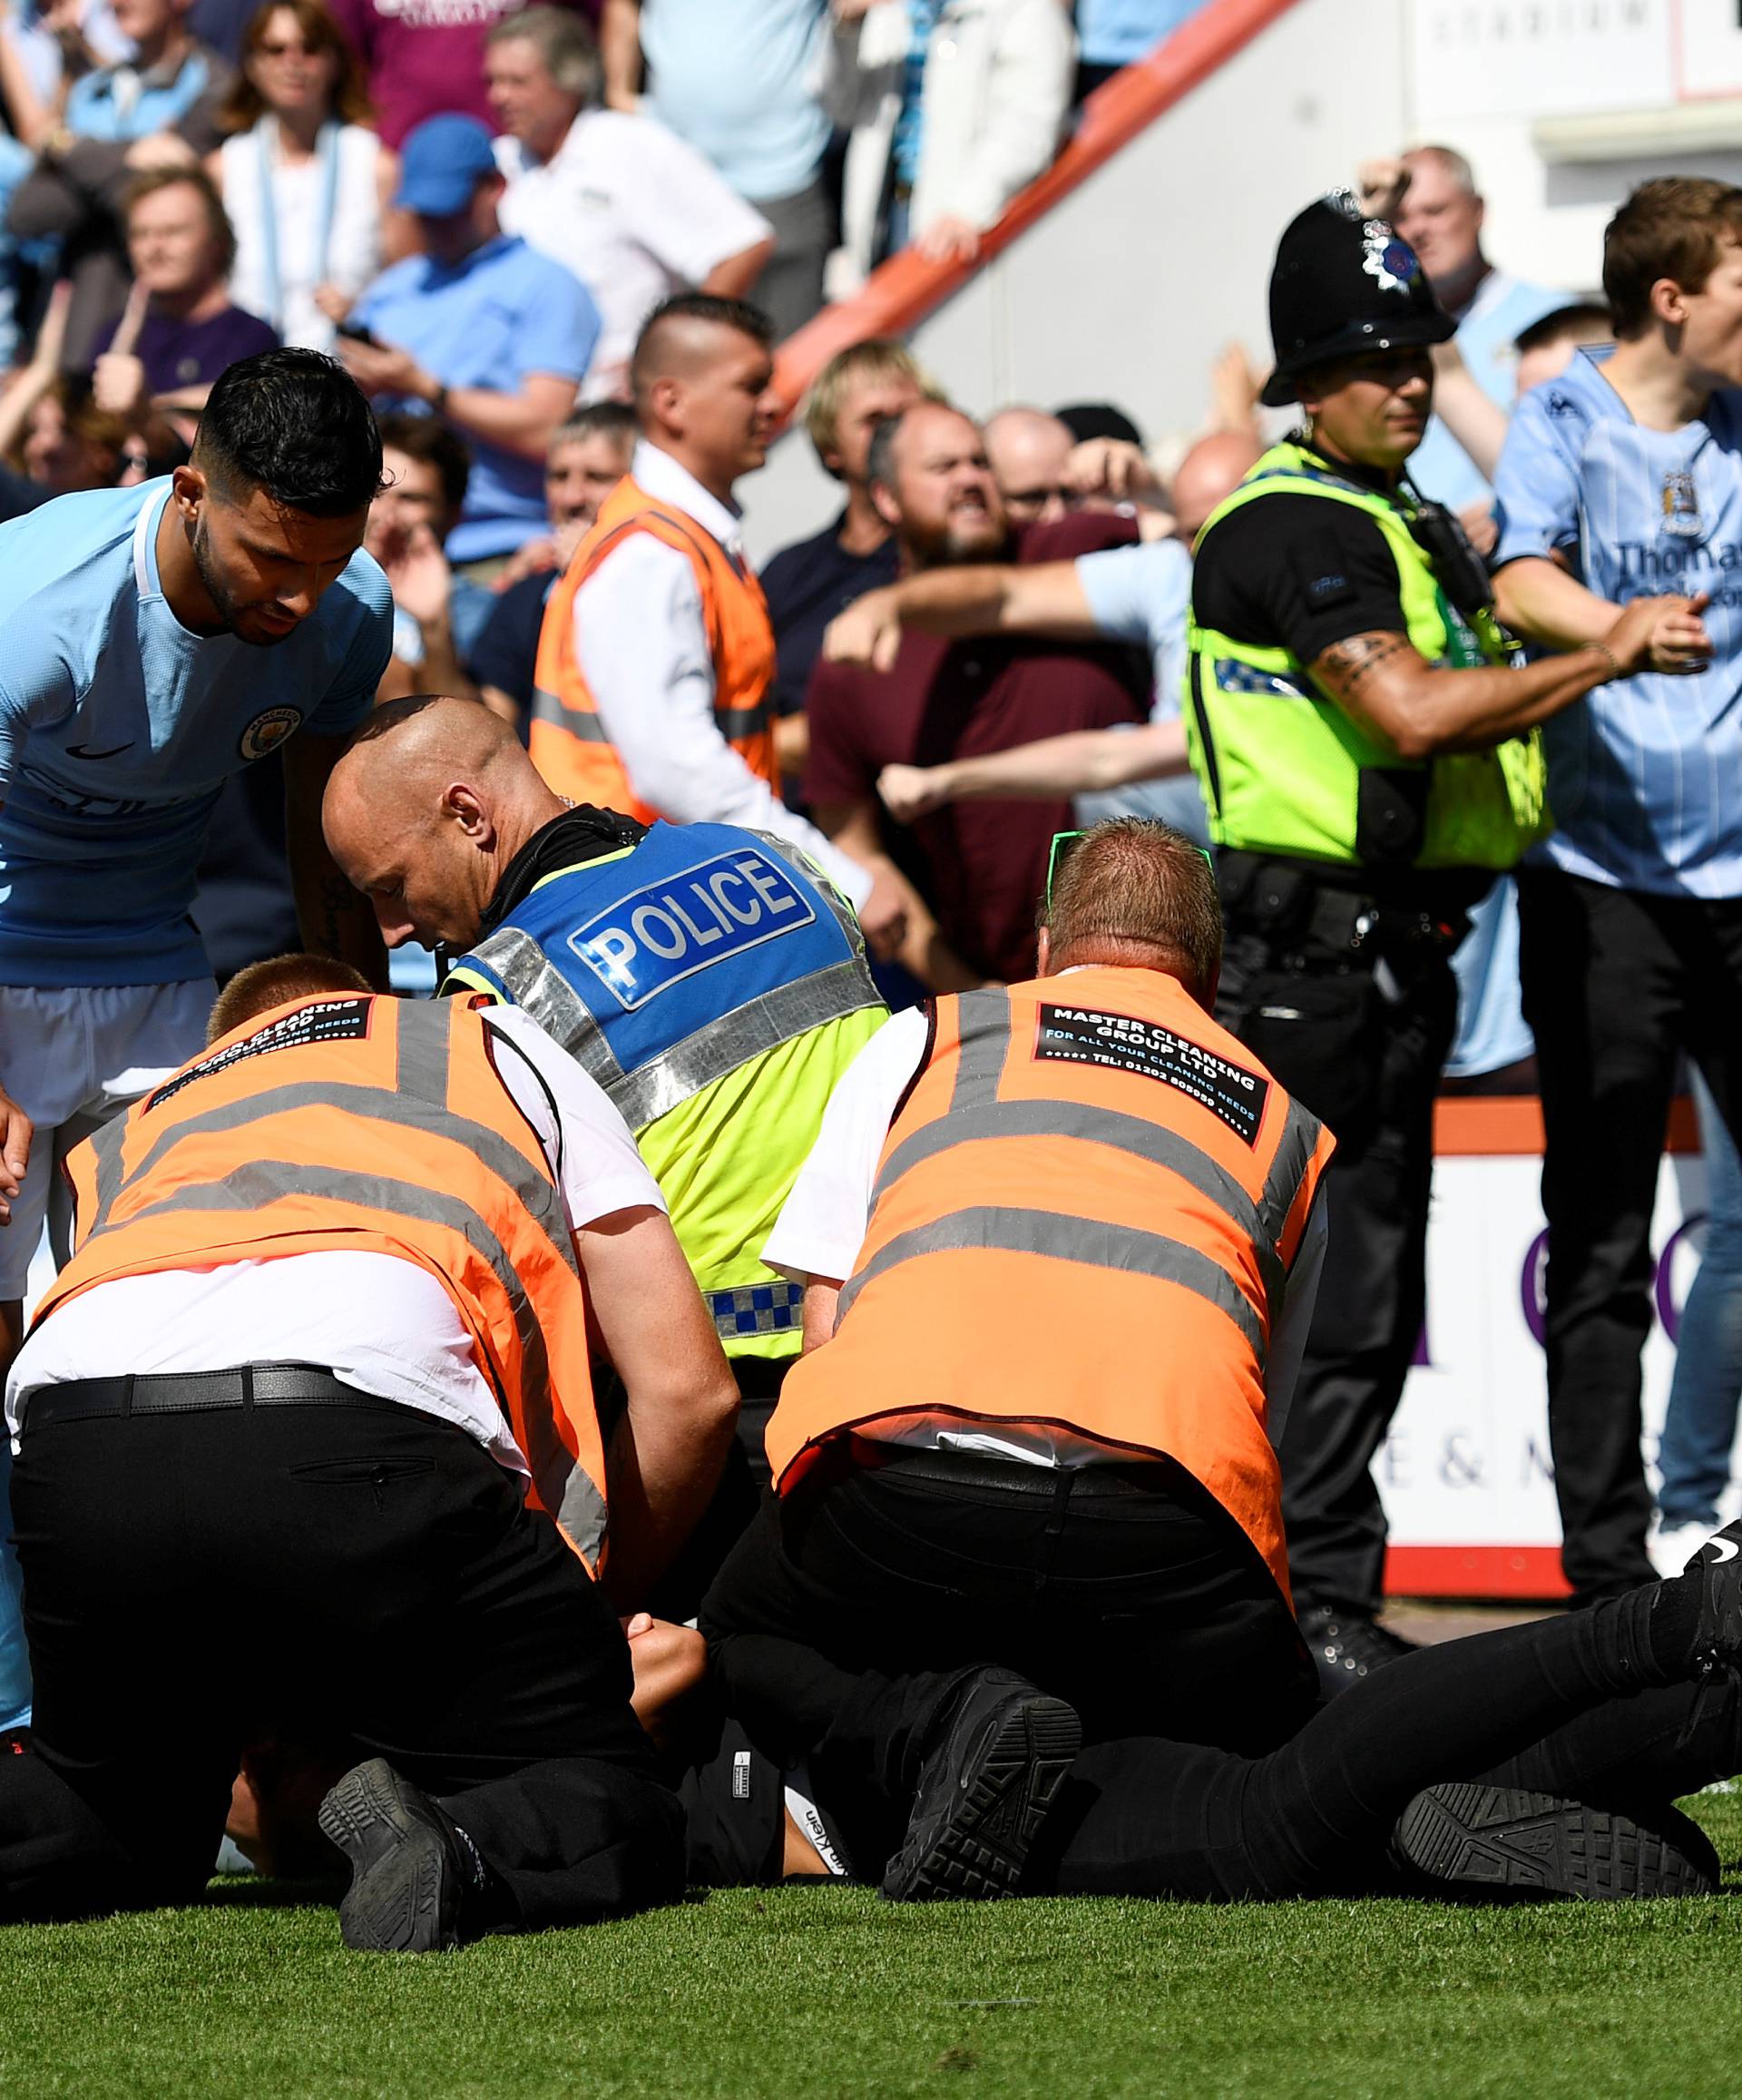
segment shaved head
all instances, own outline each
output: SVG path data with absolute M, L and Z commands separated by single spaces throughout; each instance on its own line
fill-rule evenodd
M 1223 432 L 1206 437 L 1189 448 L 1172 479 L 1171 505 L 1176 518 L 1178 536 L 1189 547 L 1213 511 L 1226 499 L 1260 456 L 1263 447 L 1258 439 L 1241 433 Z
M 427 694 L 390 702 L 375 711 L 333 770 L 323 803 L 323 827 L 329 849 L 347 878 L 373 901 L 387 945 L 470 946 L 504 868 L 533 834 L 566 807 L 545 785 L 508 725 L 478 702 Z
M 1076 441 L 1069 427 L 1055 416 L 1027 407 L 1012 407 L 995 413 L 984 427 L 986 449 L 1005 507 L 1013 521 L 1022 525 L 1043 518 L 1050 523 L 1068 508 L 1065 483 L 1066 466 Z
M 719 500 L 729 504 L 736 479 L 762 466 L 782 404 L 773 389 L 772 326 L 761 310 L 747 302 L 693 292 L 676 295 L 657 307 L 643 325 L 631 360 L 630 381 L 638 423 L 643 437 L 675 458 Z

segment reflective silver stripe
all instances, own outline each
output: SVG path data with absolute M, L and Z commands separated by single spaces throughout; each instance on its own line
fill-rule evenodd
M 715 708 L 714 721 L 721 735 L 729 741 L 758 734 L 768 727 L 769 712 L 766 701 L 750 706 L 737 708 Z
M 1323 1126 L 1291 1096 L 1283 1133 L 1258 1207 L 1266 1249 L 1278 1249 L 1289 1213 L 1309 1165 Z M 1272 1300 L 1279 1305 L 1279 1296 Z
M 90 1139 L 96 1154 L 95 1208 L 86 1232 L 96 1230 L 107 1216 L 121 1192 L 124 1180 L 122 1163 L 126 1133 L 132 1118 L 126 1113 L 113 1118 L 96 1131 Z
M 570 1459 L 570 1469 L 554 1517 L 560 1527 L 595 1568 L 607 1534 L 606 1506 L 595 1484 L 580 1463 Z
M 950 1113 L 994 1101 L 1007 1058 L 1012 1025 L 1012 1007 L 1007 988 L 987 987 L 958 996 L 960 1054 L 949 1106 Z
M 856 955 L 750 1000 L 675 1045 L 651 1064 L 604 1087 L 632 1128 L 639 1131 L 749 1060 L 826 1023 L 883 1003 L 865 965 Z M 769 1114 L 778 1114 L 778 1105 L 770 1104 Z
M 545 689 L 534 687 L 532 711 L 533 719 L 549 723 L 584 742 L 608 744 L 612 741 L 596 712 L 570 708 L 556 695 Z
M 1171 1129 L 1127 1114 L 1062 1099 L 993 1101 L 951 1113 L 919 1128 L 890 1155 L 877 1182 L 877 1194 L 912 1168 L 960 1144 L 1008 1138 L 1058 1137 L 1105 1145 L 1175 1173 L 1228 1217 L 1237 1229 L 1251 1241 L 1272 1311 L 1278 1308 L 1287 1275 L 1260 1209 L 1238 1182 L 1200 1149 Z
M 892 1239 L 847 1285 L 840 1295 L 839 1312 L 844 1318 L 866 1285 L 904 1262 L 933 1253 L 978 1249 L 1027 1254 L 1159 1279 L 1189 1290 L 1225 1313 L 1234 1322 L 1261 1364 L 1267 1352 L 1263 1323 L 1231 1276 L 1199 1250 L 1156 1233 L 1039 1210 L 985 1206 L 958 1212 Z
M 265 1091 L 182 1119 L 163 1131 L 125 1179 L 134 1184 L 187 1136 L 235 1130 L 272 1115 L 313 1106 L 362 1116 L 370 1121 L 392 1123 L 457 1143 L 509 1185 L 566 1267 L 578 1273 L 572 1242 L 557 1191 L 510 1143 L 486 1126 L 455 1114 L 440 1104 L 366 1085 L 311 1080 Z M 111 1228 L 107 1212 L 100 1211 L 87 1239 Z M 462 1220 L 475 1214 L 461 1205 L 453 1206 Z
M 514 1004 L 529 1014 L 607 1093 L 621 1084 L 624 1075 L 597 1021 L 562 974 L 531 937 L 511 925 L 500 928 L 470 951 L 494 972 L 508 991 Z
M 838 927 L 856 954 L 865 955 L 864 936 L 854 908 L 837 888 L 833 879 L 815 859 L 794 842 L 761 829 L 745 827 L 772 855 L 785 862 L 818 888 Z
M 269 1159 L 248 1162 L 215 1181 L 181 1188 L 131 1214 L 127 1225 L 183 1211 L 254 1212 L 285 1197 L 305 1196 L 328 1199 L 415 1219 L 455 1232 L 487 1261 L 509 1299 L 527 1368 L 524 1390 L 549 1390 L 549 1369 L 544 1339 L 528 1294 L 511 1257 L 487 1222 L 468 1204 L 416 1183 L 321 1165 L 303 1165 Z

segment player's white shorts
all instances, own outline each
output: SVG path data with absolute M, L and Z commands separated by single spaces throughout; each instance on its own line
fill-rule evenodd
M 64 1185 L 58 1165 L 70 1149 L 202 1049 L 215 986 L 210 978 L 161 985 L 44 988 L 0 986 L 0 1086 L 33 1118 L 35 1127 L 24 1184 L 12 1204 L 12 1222 L 0 1232 L 0 1301 L 19 1300 L 26 1296 L 26 1279 L 54 1192 Z M 57 1258 L 65 1259 L 66 1205 L 58 1202 L 54 1222 Z

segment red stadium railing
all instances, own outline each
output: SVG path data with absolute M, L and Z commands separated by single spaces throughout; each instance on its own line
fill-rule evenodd
M 1055 162 L 1014 199 L 999 222 L 984 236 L 978 255 L 971 262 L 929 263 L 910 247 L 882 263 L 855 297 L 826 309 L 779 348 L 776 383 L 789 417 L 825 363 L 843 348 L 874 336 L 904 336 L 982 268 L 1121 149 L 1289 9 L 1297 0 L 1208 0 L 1208 4 L 1144 59 L 1122 70 L 1086 100 L 1077 129 Z

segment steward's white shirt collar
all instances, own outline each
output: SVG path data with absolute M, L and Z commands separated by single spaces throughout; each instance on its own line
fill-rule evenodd
M 631 477 L 648 495 L 684 511 L 717 540 L 734 559 L 743 560 L 740 529 L 741 513 L 736 505 L 723 505 L 670 455 L 643 438 L 638 441 L 631 462 Z

